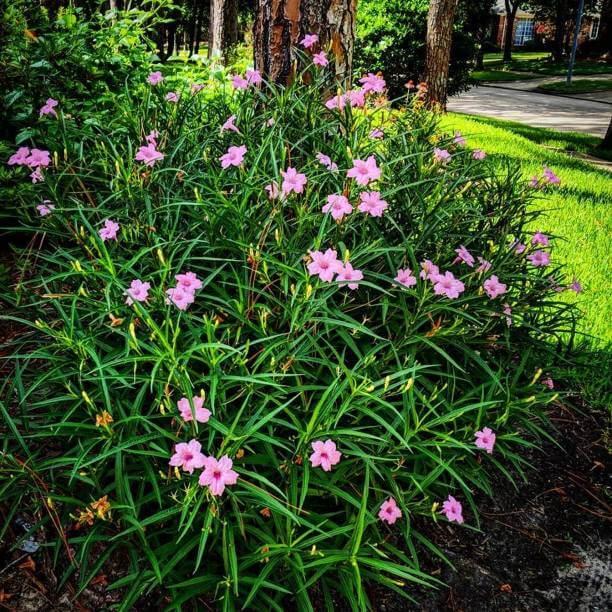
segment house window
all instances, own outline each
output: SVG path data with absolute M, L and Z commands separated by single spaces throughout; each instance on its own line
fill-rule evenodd
M 534 36 L 534 20 L 530 18 L 520 18 L 517 22 L 514 37 L 514 46 L 523 46 L 527 42 L 533 40 Z
M 589 35 L 590 39 L 596 39 L 598 36 L 600 25 L 600 18 L 598 17 L 594 17 L 591 22 L 590 34 Z

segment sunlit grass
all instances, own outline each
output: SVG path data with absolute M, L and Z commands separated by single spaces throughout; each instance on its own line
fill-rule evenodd
M 541 173 L 543 164 L 549 165 L 562 179 L 561 185 L 544 193 L 538 203 L 547 211 L 537 228 L 558 236 L 556 251 L 567 265 L 570 275 L 575 275 L 584 286 L 584 292 L 576 297 L 568 291 L 563 294 L 567 300 L 576 300 L 584 314 L 581 330 L 605 342 L 612 342 L 612 327 L 610 323 L 611 305 L 609 282 L 611 275 L 609 254 L 612 223 L 609 207 L 612 200 L 612 174 L 566 152 L 589 152 L 597 143 L 598 139 L 582 134 L 557 132 L 506 121 L 449 113 L 443 120 L 443 127 L 449 130 L 459 130 L 467 137 L 470 146 L 484 149 L 491 157 L 520 160 L 526 177 Z

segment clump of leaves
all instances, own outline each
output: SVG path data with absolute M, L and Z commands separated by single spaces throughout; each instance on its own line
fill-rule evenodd
M 234 92 L 227 84 L 210 93 L 182 89 L 169 101 L 166 83 L 141 84 L 128 101 L 120 99 L 113 123 L 83 130 L 75 117 L 47 117 L 47 132 L 34 144 L 49 149 L 53 161 L 41 181 L 23 192 L 19 212 L 24 231 L 40 237 L 38 252 L 23 251 L 24 279 L 3 294 L 29 332 L 21 336 L 10 359 L 14 370 L 2 387 L 4 422 L 1 500 L 14 508 L 39 503 L 40 523 L 63 532 L 52 544 L 58 559 L 65 545 L 75 549 L 83 587 L 116 550 L 129 550 L 130 570 L 110 588 L 125 588 L 122 609 L 129 609 L 141 594 L 161 585 L 170 591 L 175 608 L 203 594 L 219 599 L 221 608 L 312 609 L 314 596 L 332 610 L 338 596 L 360 610 L 370 606 L 365 584 L 375 582 L 409 597 L 409 584 L 436 585 L 437 580 L 420 569 L 418 554 L 444 555 L 416 526 L 442 520 L 441 503 L 449 494 L 461 502 L 466 523 L 479 527 L 474 491 L 492 492 L 484 465 L 511 477 L 524 466 L 521 451 L 541 429 L 539 409 L 555 395 L 539 381 L 529 356 L 566 332 L 571 323 L 572 309 L 557 299 L 558 267 L 534 267 L 527 257 L 534 250 L 524 228 L 534 215 L 528 208 L 530 189 L 515 167 L 474 159 L 471 150 L 436 132 L 436 118 L 424 110 L 417 95 L 392 114 L 383 96 L 369 93 L 365 108 L 328 109 L 323 103 L 335 89 L 325 70 L 309 67 L 286 89 L 265 83 Z M 168 465 L 177 444 L 197 440 L 204 456 L 230 459 L 237 476 L 219 496 L 198 482 L 202 464 L 191 474 Z M 334 274 L 330 283 L 314 275 L 313 252 L 335 249 L 338 267 L 349 262 L 364 275 L 350 285 Z M 422 261 L 429 259 L 465 287 L 455 299 L 434 291 L 435 282 L 418 276 Z M 201 281 L 184 310 L 177 307 L 176 275 L 190 271 Z M 314 442 L 334 441 L 338 453 L 328 471 L 311 464 Z M 355 161 L 373 158 L 382 175 L 365 186 L 349 176 Z M 362 191 L 376 192 L 388 205 L 379 217 L 357 210 Z M 346 197 L 353 210 L 337 221 L 322 210 L 331 195 Z M 498 435 L 492 455 L 475 447 L 475 432 L 488 425 Z M 402 515 L 392 526 L 377 518 L 382 504 L 392 496 Z M 307 178 L 302 192 L 282 192 L 288 167 Z M 461 246 L 491 264 L 485 271 L 456 258 Z M 231 146 L 243 148 L 243 161 L 223 169 L 220 159 Z M 494 274 L 508 290 L 491 299 L 482 285 Z M 135 160 L 147 142 L 159 154 L 150 166 Z M 125 301 L 133 280 L 149 283 L 146 293 Z M 408 267 L 416 280 L 403 286 L 396 276 Z M 55 206 L 41 218 L 35 207 L 44 199 Z M 220 129 L 233 114 L 234 129 Z M 517 254 L 516 242 L 530 245 Z M 198 419 L 198 407 L 211 412 Z

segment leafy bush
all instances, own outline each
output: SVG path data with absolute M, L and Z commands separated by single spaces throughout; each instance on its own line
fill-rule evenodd
M 521 450 L 540 429 L 539 408 L 555 395 L 538 381 L 530 356 L 569 327 L 572 312 L 556 299 L 559 268 L 531 264 L 547 258 L 546 238 L 525 235 L 531 189 L 513 167 L 497 167 L 454 138 L 437 135 L 436 122 L 415 95 L 401 112 L 391 112 L 381 94 L 368 93 L 365 108 L 326 109 L 320 91 L 334 87 L 326 72 L 312 68 L 288 89 L 237 81 L 240 90 L 177 91 L 178 103 L 162 81 L 118 103 L 115 122 L 85 130 L 57 106 L 58 118 L 45 116 L 46 133 L 28 146 L 48 149 L 51 157 L 40 181 L 22 191 L 19 211 L 23 231 L 40 238 L 41 250 L 22 252 L 20 281 L 3 294 L 16 314 L 6 317 L 27 327 L 11 350 L 13 371 L 2 387 L 4 421 L 1 498 L 11 519 L 26 506 L 67 577 L 75 570 L 64 559 L 72 550 L 83 586 L 119 551 L 127 551 L 129 568 L 110 588 L 124 588 L 122 610 L 130 609 L 140 596 L 162 584 L 170 592 L 173 608 L 204 594 L 221 601 L 222 608 L 311 609 L 315 600 L 331 609 L 339 597 L 358 609 L 369 607 L 365 584 L 374 582 L 408 596 L 410 584 L 436 585 L 438 581 L 419 568 L 420 553 L 443 555 L 425 535 L 428 523 L 444 520 L 440 505 L 449 495 L 462 504 L 465 522 L 478 527 L 474 491 L 492 493 L 487 470 L 522 471 Z M 419 278 L 420 261 L 434 261 L 447 275 Z M 460 507 L 447 499 L 445 516 L 460 521 Z M 475 433 L 488 427 L 498 436 L 477 436 L 487 453 L 475 445 Z M 360 102 L 362 90 L 328 103 Z M 365 87 L 381 89 L 381 80 L 369 78 Z M 31 168 L 13 170 L 26 182 Z
M 404 85 L 410 80 L 418 82 L 424 73 L 425 65 L 425 45 L 427 25 L 428 0 L 362 0 L 359 4 L 359 18 L 357 22 L 357 38 L 355 46 L 355 65 L 361 71 L 382 71 L 386 76 L 392 96 L 399 96 L 405 92 Z M 449 95 L 466 90 L 469 84 L 469 72 L 473 68 L 476 52 L 476 46 L 469 33 L 463 33 L 460 24 L 453 34 L 451 60 L 449 70 Z

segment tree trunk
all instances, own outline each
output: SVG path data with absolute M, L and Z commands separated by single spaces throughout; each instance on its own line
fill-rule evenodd
M 561 62 L 563 58 L 565 49 L 564 45 L 566 30 L 567 12 L 568 8 L 567 4 L 567 0 L 557 0 L 556 4 L 555 19 L 555 32 L 553 42 L 553 57 L 556 62 Z
M 255 65 L 268 79 L 280 83 L 288 83 L 292 75 L 292 66 L 296 57 L 293 50 L 306 34 L 316 34 L 319 38 L 317 50 L 331 51 L 329 59 L 334 62 L 335 71 L 338 78 L 348 85 L 351 75 L 354 43 L 356 10 L 357 0 L 257 0 L 256 15 L 254 26 L 254 55 Z
M 506 20 L 504 40 L 504 47 L 503 62 L 507 63 L 512 61 L 512 50 L 514 29 L 514 25 L 517 12 L 519 8 L 519 2 L 512 3 L 510 0 L 505 0 L 506 14 Z
M 601 56 L 607 59 L 610 59 L 612 52 L 612 0 L 603 0 L 600 16 L 600 26 L 597 39 L 599 51 Z
M 428 96 L 429 105 L 440 105 L 444 110 L 446 106 L 449 65 L 451 51 L 454 17 L 459 0 L 430 0 L 427 24 L 426 51 L 426 62 L 424 79 L 427 84 Z
M 210 17 L 208 58 L 219 57 L 226 58 L 226 53 L 232 45 L 236 44 L 238 37 L 238 22 L 236 0 L 210 0 Z
M 612 116 L 606 134 L 602 142 L 600 143 L 599 148 L 604 149 L 612 150 Z
M 200 43 L 202 36 L 204 19 L 205 17 L 205 9 L 204 2 L 200 2 L 197 12 L 197 16 L 195 34 L 194 50 L 194 54 L 198 55 L 200 50 Z

